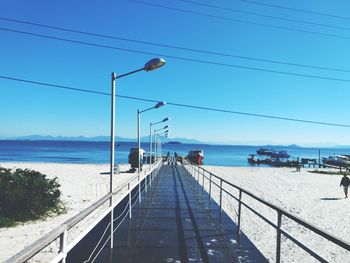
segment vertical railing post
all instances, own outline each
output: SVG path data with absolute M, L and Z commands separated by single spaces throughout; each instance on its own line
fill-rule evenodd
M 199 178 L 200 174 L 199 166 L 197 166 L 197 182 L 199 186 L 200 184 Z
M 240 235 L 241 221 L 241 203 L 242 195 L 242 191 L 243 190 L 239 189 L 239 194 L 238 209 L 238 225 L 237 229 L 238 227 L 237 232 L 238 230 L 237 234 Z
M 131 192 L 132 192 L 130 188 L 130 183 L 128 183 L 129 198 L 129 218 L 133 217 L 132 216 L 132 196 Z
M 150 181 L 149 179 L 150 189 L 152 185 L 153 175 L 153 170 L 150 174 Z
M 211 193 L 212 179 L 212 175 L 210 172 L 209 186 L 209 201 L 211 201 Z
M 141 203 L 141 187 L 140 174 L 138 176 L 138 189 L 139 203 Z
M 205 184 L 204 178 L 205 180 L 204 175 L 204 170 L 202 170 L 202 195 L 204 192 L 204 182 Z
M 145 193 L 147 193 L 147 189 L 148 179 L 148 175 L 146 175 L 145 178 Z
M 153 168 L 152 176 L 152 180 L 153 182 L 157 174 L 157 169 L 155 168 Z
M 59 247 L 60 253 L 63 253 L 63 257 L 61 261 L 62 263 L 66 263 L 66 258 L 67 254 L 66 252 L 67 236 L 67 228 L 62 234 L 61 232 L 60 239 L 60 249 Z
M 277 236 L 276 253 L 276 263 L 280 263 L 281 249 L 281 227 L 282 215 L 281 211 L 278 211 L 277 229 Z
M 220 177 L 220 212 L 222 212 L 222 180 Z

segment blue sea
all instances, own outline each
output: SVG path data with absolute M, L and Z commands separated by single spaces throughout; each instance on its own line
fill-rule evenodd
M 109 142 L 62 141 L 15 141 L 5 140 L 0 142 L 0 162 L 45 162 L 68 163 L 109 163 Z M 234 166 L 249 166 L 247 159 L 248 155 L 256 153 L 260 146 L 220 145 L 192 144 L 163 144 L 163 154 L 176 152 L 180 155 L 185 156 L 191 150 L 204 150 L 204 164 L 211 165 Z M 334 154 L 350 154 L 350 149 L 328 148 L 306 148 L 294 146 L 272 146 L 268 149 L 285 150 L 294 158 L 313 158 L 318 159 L 318 152 L 320 149 L 321 157 L 327 157 Z M 115 147 L 116 151 L 115 157 L 117 163 L 127 163 L 129 150 L 132 147 L 137 147 L 137 143 L 123 142 L 118 142 Z M 141 147 L 147 151 L 149 147 L 149 143 L 142 143 Z

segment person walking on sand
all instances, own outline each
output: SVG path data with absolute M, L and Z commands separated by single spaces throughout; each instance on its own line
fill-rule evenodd
M 340 187 L 343 186 L 344 194 L 345 194 L 345 198 L 348 198 L 348 188 L 350 184 L 350 180 L 347 176 L 345 173 L 341 180 L 340 185 Z

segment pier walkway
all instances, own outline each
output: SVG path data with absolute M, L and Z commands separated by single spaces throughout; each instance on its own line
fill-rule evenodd
M 114 234 L 114 247 L 112 251 L 106 247 L 94 262 L 184 262 L 268 262 L 265 258 L 243 233 L 238 237 L 236 224 L 229 218 L 225 212 L 220 212 L 219 206 L 204 192 L 203 194 L 199 185 L 183 166 L 173 161 L 164 164 L 160 171 L 151 188 L 143 198 L 142 202 L 133 209 L 132 219 L 127 218 Z

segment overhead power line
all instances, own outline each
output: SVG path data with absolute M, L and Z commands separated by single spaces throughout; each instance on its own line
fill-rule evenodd
M 25 21 L 16 19 L 0 17 L 0 20 L 17 23 L 29 25 L 46 28 L 67 32 L 74 33 L 91 36 L 124 41 L 147 45 L 156 46 L 174 49 L 199 53 L 204 54 L 217 55 L 219 56 L 236 58 L 269 63 L 299 67 L 317 69 L 334 71 L 343 72 L 350 72 L 350 69 L 345 69 L 330 67 L 325 67 L 305 64 L 283 61 L 267 59 L 239 55 L 220 52 L 205 50 L 191 48 L 165 44 L 152 42 L 143 41 L 134 39 L 118 37 L 119 36 L 108 35 L 94 32 L 90 32 L 60 27 L 28 21 Z M 178 0 L 181 1 L 187 1 L 185 0 Z
M 167 102 L 167 105 L 196 109 L 210 111 L 241 115 L 255 117 L 272 119 L 304 123 L 322 125 L 339 127 L 350 128 L 350 124 L 343 124 L 327 122 L 316 121 L 303 119 L 292 118 L 280 116 L 268 115 L 255 113 L 251 113 L 231 110 L 210 107 L 206 107 L 195 105 L 185 104 L 173 102 Z M 87 93 L 100 95 L 111 96 L 111 94 L 109 93 L 92 90 L 77 88 L 70 86 L 63 85 L 30 80 L 1 75 L 0 74 L 0 78 L 3 79 L 25 83 L 38 85 L 61 89 L 78 92 L 83 92 Z M 160 100 L 142 98 L 138 97 L 121 95 L 116 95 L 116 97 L 141 101 L 148 102 L 156 103 L 160 101 Z
M 226 21 L 237 23 L 242 23 L 251 25 L 264 27 L 277 29 L 290 31 L 293 32 L 305 33 L 315 35 L 345 39 L 350 39 L 350 37 L 348 36 L 341 35 L 337 34 L 326 33 L 309 30 L 300 29 L 284 26 L 268 24 L 261 23 L 238 19 L 228 17 L 209 14 L 195 11 L 177 8 L 162 5 L 136 0 L 127 0 L 130 2 L 160 8 L 170 10 L 177 12 L 190 14 L 200 16 L 223 20 Z
M 319 12 L 302 9 L 293 8 L 284 6 L 270 4 L 256 1 L 248 0 L 238 0 L 240 1 L 252 4 L 270 7 L 275 8 L 283 9 L 293 11 L 311 14 L 336 18 L 348 20 L 350 20 L 350 17 L 341 16 L 332 14 Z
M 52 84 L 44 82 L 35 81 L 18 78 L 11 77 L 7 76 L 2 76 L 1 74 L 0 78 L 13 81 L 21 82 L 25 83 L 51 87 L 69 90 L 83 92 L 96 94 L 101 95 L 106 95 L 110 96 L 112 94 L 108 93 L 91 90 L 76 88 L 68 86 L 56 84 Z
M 257 71 L 261 72 L 270 73 L 293 76 L 310 78 L 342 82 L 350 82 L 350 79 L 338 78 L 329 77 L 316 75 L 306 74 L 291 72 L 275 70 L 265 68 L 244 66 L 240 65 L 231 64 L 218 62 L 206 60 L 190 58 L 165 54 L 124 48 L 100 44 L 69 39 L 41 34 L 38 34 L 25 31 L 16 30 L 5 28 L 0 28 L 0 30 L 10 32 L 23 34 L 33 36 L 54 40 L 63 41 L 63 42 L 79 44 L 89 46 L 102 48 L 134 53 L 143 54 L 168 58 L 185 61 L 219 66 L 249 70 Z
M 176 0 L 178 1 L 188 3 L 199 6 L 203 6 L 215 9 L 223 10 L 238 13 L 250 15 L 267 18 L 291 22 L 306 24 L 310 25 L 323 27 L 337 29 L 350 31 L 350 27 L 344 27 L 335 25 L 320 23 L 309 21 L 284 17 L 268 15 L 260 13 L 242 10 L 240 9 L 230 8 L 216 5 L 208 4 L 196 1 L 188 0 Z

